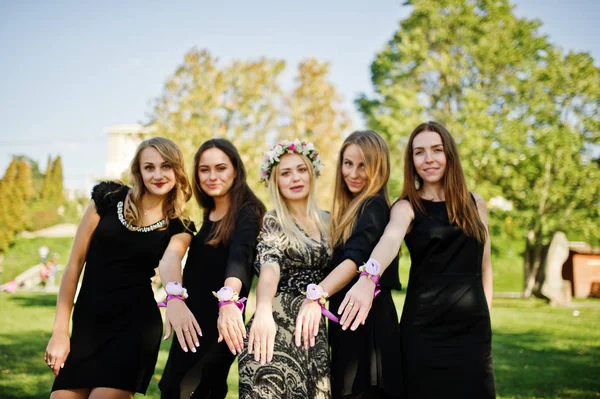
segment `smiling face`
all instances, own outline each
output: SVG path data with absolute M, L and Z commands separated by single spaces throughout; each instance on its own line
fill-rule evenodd
M 341 170 L 344 181 L 348 189 L 352 194 L 354 196 L 360 194 L 364 189 L 368 183 L 368 179 L 365 167 L 365 162 L 363 154 L 357 144 L 350 144 L 344 151 L 342 157 L 342 166 Z
M 160 154 L 154 147 L 146 147 L 140 154 L 140 171 L 143 183 L 148 193 L 158 196 L 164 196 L 170 192 L 174 187 L 176 182 L 175 174 L 172 167 Z
M 446 169 L 446 157 L 441 136 L 438 133 L 426 130 L 416 135 L 413 140 L 412 157 L 416 172 L 423 181 L 424 184 L 438 184 L 442 182 Z
M 277 180 L 278 188 L 283 198 L 289 201 L 307 200 L 310 190 L 310 174 L 307 166 L 304 160 L 300 155 L 294 154 L 285 154 L 280 159 Z
M 211 197 L 219 197 L 226 196 L 231 188 L 235 180 L 235 171 L 231 161 L 227 155 L 221 150 L 217 148 L 210 148 L 202 153 L 198 165 L 198 177 L 202 191 Z

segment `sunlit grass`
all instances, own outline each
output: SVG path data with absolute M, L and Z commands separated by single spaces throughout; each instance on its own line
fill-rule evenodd
M 539 398 L 572 398 L 576 399 L 597 398 L 600 393 L 600 300 L 577 300 L 569 308 L 552 308 L 541 301 L 514 299 L 495 299 L 492 316 L 494 361 L 498 397 L 526 399 Z M 52 375 L 43 361 L 43 356 L 53 321 L 56 295 L 43 293 L 9 294 L 1 293 L 0 301 L 0 397 L 4 399 L 47 398 L 53 379 Z M 170 342 L 163 342 L 154 377 L 148 391 L 147 398 L 159 398 L 158 384 L 167 358 Z M 229 399 L 237 398 L 237 363 L 233 365 L 229 378 Z M 395 294 L 396 304 L 401 308 L 404 298 L 404 293 Z M 251 302 L 249 311 L 250 315 L 254 306 Z

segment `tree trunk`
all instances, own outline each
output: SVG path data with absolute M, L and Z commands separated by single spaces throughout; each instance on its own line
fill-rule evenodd
M 524 257 L 524 286 L 523 297 L 527 298 L 531 297 L 535 290 L 539 290 L 540 283 L 538 278 L 542 277 L 542 267 L 543 263 L 544 249 L 541 240 L 537 237 L 539 237 L 533 230 L 529 230 L 526 239 L 526 245 Z

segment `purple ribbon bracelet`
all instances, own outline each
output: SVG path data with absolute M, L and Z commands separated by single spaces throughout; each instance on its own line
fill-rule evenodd
M 157 306 L 160 307 L 166 307 L 169 300 L 173 299 L 177 299 L 185 302 L 185 298 L 181 295 L 176 295 L 168 294 L 165 301 L 157 303 Z
M 330 320 L 334 322 L 339 323 L 339 318 L 336 316 L 326 308 L 323 304 L 319 303 L 319 304 L 321 308 L 321 313 Z
M 218 302 L 218 306 L 219 308 L 226 305 L 233 304 L 237 306 L 243 314 L 244 308 L 244 303 L 247 299 L 248 298 L 244 297 L 236 301 L 229 300 L 225 301 L 220 301 Z
M 372 275 L 365 271 L 363 271 L 360 273 L 360 277 L 365 276 L 370 279 L 375 283 L 376 287 L 375 291 L 374 292 L 374 298 L 381 292 L 379 283 L 380 277 L 379 275 Z

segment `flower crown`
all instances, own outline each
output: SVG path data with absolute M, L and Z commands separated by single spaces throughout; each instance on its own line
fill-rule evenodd
M 307 143 L 298 139 L 291 142 L 287 140 L 282 141 L 266 152 L 260 168 L 260 179 L 267 187 L 272 170 L 275 165 L 279 164 L 281 156 L 287 154 L 293 154 L 293 153 L 306 156 L 311 161 L 316 178 L 320 176 L 323 165 L 319 154 L 316 150 L 312 142 Z

